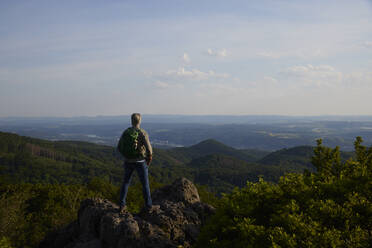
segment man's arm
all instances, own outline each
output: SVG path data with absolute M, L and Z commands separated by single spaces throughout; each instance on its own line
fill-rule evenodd
M 146 162 L 149 166 L 151 164 L 153 153 L 152 147 L 150 142 L 149 137 L 146 131 L 143 131 L 144 139 L 144 144 L 146 151 Z
M 122 153 L 123 149 L 123 134 L 122 134 L 119 140 L 118 144 L 116 148 L 117 152 L 118 150 L 120 154 L 123 155 Z

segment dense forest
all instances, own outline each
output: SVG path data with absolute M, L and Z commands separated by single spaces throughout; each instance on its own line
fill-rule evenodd
M 372 149 L 361 145 L 362 140 L 358 138 L 355 143 L 355 153 L 340 152 L 338 148 L 333 149 L 322 146 L 321 140 L 316 147 L 297 147 L 281 150 L 271 153 L 252 150 L 240 150 L 229 147 L 214 140 L 207 140 L 194 146 L 167 150 L 155 149 L 155 157 L 150 169 L 150 178 L 152 190 L 181 176 L 185 176 L 197 183 L 200 195 L 202 200 L 217 207 L 217 213 L 204 228 L 199 239 L 197 247 L 367 247 L 371 242 L 372 218 L 371 193 Z M 122 159 L 113 147 L 73 141 L 59 141 L 53 142 L 0 132 L 0 247 L 36 247 L 46 233 L 69 223 L 75 218 L 81 200 L 91 197 L 102 197 L 117 203 L 119 188 L 123 176 Z M 142 205 L 141 186 L 135 179 L 128 195 L 128 209 L 133 212 L 139 212 Z
M 166 150 L 154 149 L 154 158 L 150 171 L 150 176 L 159 183 L 169 183 L 181 176 L 185 176 L 196 183 L 208 186 L 209 190 L 218 193 L 229 192 L 236 186 L 240 187 L 244 186 L 247 180 L 258 181 L 258 176 L 262 176 L 266 181 L 277 182 L 280 176 L 288 172 L 301 172 L 305 169 L 314 170 L 310 162 L 312 147 L 305 147 L 307 152 L 303 153 L 298 152 L 300 148 L 296 147 L 282 150 L 272 153 L 256 150 L 241 150 L 230 147 L 214 140 L 206 140 L 190 147 L 175 148 Z M 123 159 L 114 147 L 78 141 L 49 141 L 21 136 L 14 134 L 0 132 L 0 176 L 2 182 L 15 183 L 25 182 L 30 183 L 62 183 L 67 184 L 86 183 L 95 177 L 99 177 L 117 186 L 121 183 L 123 172 Z

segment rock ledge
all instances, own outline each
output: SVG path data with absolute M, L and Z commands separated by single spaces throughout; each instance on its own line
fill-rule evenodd
M 78 214 L 78 220 L 72 223 L 66 227 L 56 232 L 49 234 L 40 245 L 41 248 L 55 247 L 58 248 L 117 248 L 121 247 L 130 248 L 148 248 L 152 247 L 161 248 L 179 247 L 180 245 L 186 248 L 190 246 L 197 238 L 200 228 L 204 223 L 206 218 L 215 212 L 213 207 L 207 204 L 200 202 L 199 194 L 194 184 L 185 178 L 177 179 L 172 185 L 165 186 L 155 191 L 152 195 L 154 206 L 151 212 L 142 212 L 138 214 L 125 213 L 119 216 L 119 207 L 115 204 L 107 200 L 101 199 L 87 199 L 82 202 Z

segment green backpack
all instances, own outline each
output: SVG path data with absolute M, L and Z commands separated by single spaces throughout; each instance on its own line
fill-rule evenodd
M 120 139 L 118 147 L 119 151 L 125 158 L 130 159 L 134 159 L 139 158 L 142 156 L 141 149 L 138 145 L 138 140 L 140 133 L 140 129 L 137 129 L 132 127 L 125 130 Z

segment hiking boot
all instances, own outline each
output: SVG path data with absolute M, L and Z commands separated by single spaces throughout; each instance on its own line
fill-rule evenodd
M 127 207 L 125 206 L 120 206 L 119 210 L 119 214 L 123 214 L 128 213 Z
M 154 213 L 158 213 L 160 209 L 160 206 L 158 205 L 153 205 L 150 207 L 144 207 L 141 211 L 141 213 L 149 214 Z

